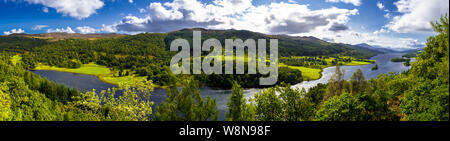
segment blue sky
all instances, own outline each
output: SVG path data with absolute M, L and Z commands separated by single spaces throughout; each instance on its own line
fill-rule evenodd
M 295 36 L 314 36 L 332 42 L 346 43 L 351 44 L 364 43 L 391 48 L 408 48 L 423 47 L 427 37 L 433 34 L 428 22 L 436 20 L 443 14 L 448 13 L 448 0 L 316 0 L 164 0 L 80 0 L 76 1 L 68 0 L 2 0 L 0 4 L 0 35 L 6 35 L 14 33 L 31 33 L 65 32 L 86 34 L 90 33 L 123 33 L 134 34 L 144 32 L 166 32 L 185 28 L 200 27 L 212 29 L 241 29 L 270 34 L 287 34 Z

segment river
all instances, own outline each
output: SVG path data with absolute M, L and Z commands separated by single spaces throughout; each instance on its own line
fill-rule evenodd
M 98 91 L 108 89 L 116 86 L 102 82 L 95 76 L 86 75 L 63 72 L 43 70 L 35 70 L 33 72 L 52 81 L 66 85 L 70 87 L 76 88 L 83 92 L 88 91 L 95 89 Z M 399 73 L 410 69 L 410 67 L 404 66 L 402 62 L 390 62 L 391 58 L 401 57 L 404 54 L 400 53 L 389 53 L 387 54 L 380 54 L 371 58 L 371 60 L 376 60 L 378 65 L 378 70 L 371 71 L 371 68 L 376 64 L 372 64 L 360 66 L 342 66 L 341 68 L 345 70 L 345 79 L 349 80 L 351 76 L 359 67 L 362 70 L 367 80 L 368 79 L 375 78 L 379 75 L 383 73 L 395 72 Z M 229 95 L 231 94 L 231 90 L 225 89 L 218 89 L 207 87 L 199 88 L 203 98 L 209 96 L 216 99 L 219 111 L 219 120 L 224 120 L 227 107 L 227 103 Z M 292 86 L 295 88 L 304 88 L 307 90 L 312 87 L 320 83 L 327 83 L 328 80 L 334 72 L 335 67 L 328 67 L 323 70 L 321 79 L 310 81 L 306 81 Z M 158 104 L 165 99 L 166 89 L 157 88 L 153 91 L 151 99 L 156 103 L 154 104 Z M 245 89 L 244 94 L 247 99 L 253 97 L 253 95 L 262 89 L 250 88 L 252 89 Z

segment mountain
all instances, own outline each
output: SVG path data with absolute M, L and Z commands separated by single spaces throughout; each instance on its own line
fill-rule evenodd
M 354 45 L 353 46 L 361 48 L 363 48 L 367 49 L 381 52 L 385 53 L 394 52 L 399 52 L 397 51 L 392 49 L 386 48 L 384 48 L 380 46 L 372 46 L 365 43 L 363 43 Z
M 250 39 L 265 39 L 269 42 L 269 39 L 278 39 L 279 45 L 279 56 L 335 56 L 339 55 L 344 56 L 350 56 L 360 58 L 369 58 L 382 52 L 362 48 L 358 48 L 351 45 L 342 44 L 338 43 L 330 43 L 319 39 L 314 37 L 303 37 L 284 35 L 270 35 L 244 30 L 236 30 L 232 29 L 228 30 L 211 30 L 200 28 L 194 28 L 190 29 L 184 29 L 176 31 L 169 32 L 166 40 L 166 45 L 169 45 L 171 41 L 178 38 L 182 38 L 186 39 L 192 43 L 192 34 L 194 30 L 202 32 L 202 41 L 211 38 L 215 38 L 222 42 L 223 46 L 225 39 L 232 39 L 239 38 L 243 40 Z
M 51 41 L 55 41 L 67 39 L 84 39 L 93 40 L 97 39 L 116 38 L 126 36 L 126 34 L 117 34 L 113 33 L 107 34 L 87 34 L 71 33 L 57 32 L 55 33 L 49 33 L 31 34 L 12 34 L 7 36 L 12 37 L 27 37 L 41 39 L 48 39 Z

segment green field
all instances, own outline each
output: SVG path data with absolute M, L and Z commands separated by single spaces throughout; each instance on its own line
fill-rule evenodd
M 281 67 L 285 67 L 287 66 L 288 68 L 300 70 L 302 74 L 302 77 L 307 81 L 312 80 L 316 80 L 321 78 L 321 75 L 322 69 L 309 68 L 305 67 L 291 66 L 285 65 L 287 64 L 279 63 L 280 68 Z
M 111 73 L 110 69 L 104 66 L 98 65 L 93 63 L 87 64 L 82 64 L 80 68 L 73 69 L 69 68 L 63 68 L 52 66 L 50 66 L 39 63 L 36 67 L 35 70 L 51 70 L 58 71 L 75 73 L 91 75 L 107 75 Z
M 65 72 L 76 73 L 81 74 L 92 75 L 96 76 L 102 81 L 109 84 L 118 85 L 121 83 L 129 83 L 136 80 L 146 80 L 146 76 L 134 76 L 136 75 L 124 76 L 120 77 L 114 76 L 115 72 L 110 70 L 110 69 L 105 66 L 98 65 L 94 63 L 84 64 L 79 68 L 73 69 L 67 68 L 63 68 L 45 65 L 40 63 L 36 66 L 35 70 L 49 70 Z
M 342 65 L 347 66 L 353 66 L 364 65 L 373 64 L 369 62 L 355 61 L 353 61 L 349 63 L 345 63 Z

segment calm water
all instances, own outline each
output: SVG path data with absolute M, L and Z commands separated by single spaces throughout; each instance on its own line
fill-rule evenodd
M 403 53 L 390 53 L 386 54 L 382 54 L 372 57 L 371 60 L 377 60 L 376 64 L 372 64 L 360 66 L 341 66 L 341 70 L 345 70 L 344 79 L 349 80 L 352 74 L 359 68 L 362 70 L 364 75 L 367 81 L 368 80 L 374 78 L 375 78 L 381 74 L 388 74 L 389 72 L 393 72 L 400 73 L 404 71 L 408 70 L 412 67 L 409 66 L 407 67 L 403 65 L 403 62 L 391 62 L 390 60 L 393 58 L 402 57 Z M 336 67 L 328 67 L 323 70 L 322 74 L 322 78 L 321 78 L 317 80 L 309 81 L 305 81 L 301 83 L 295 85 L 292 87 L 301 89 L 304 88 L 307 90 L 310 88 L 315 86 L 320 83 L 324 84 L 328 82 L 329 79 L 335 71 Z M 371 70 L 377 63 L 378 65 L 378 70 Z M 411 61 L 415 61 L 413 58 Z
M 86 75 L 63 72 L 53 71 L 39 70 L 33 71 L 33 72 L 52 81 L 66 85 L 70 87 L 76 88 L 83 92 L 88 91 L 95 89 L 98 91 L 108 89 L 116 86 L 110 84 L 104 83 L 95 76 Z M 378 70 L 371 71 L 371 69 L 375 64 L 366 65 L 362 66 L 343 66 L 340 68 L 345 69 L 345 79 L 349 79 L 354 72 L 359 68 L 362 69 L 366 79 L 375 78 L 380 74 L 384 73 L 395 72 L 402 72 L 410 69 L 410 67 L 406 67 L 400 62 L 390 62 L 391 58 L 400 57 L 403 55 L 400 53 L 391 53 L 387 54 L 380 54 L 370 59 L 376 60 L 378 65 Z M 215 98 L 218 105 L 219 113 L 219 119 L 222 120 L 225 118 L 226 106 L 231 90 L 217 89 L 206 87 L 199 89 L 203 97 L 205 98 L 208 96 Z M 308 89 L 320 83 L 326 83 L 333 73 L 336 67 L 330 67 L 324 69 L 322 73 L 322 78 L 318 80 L 310 81 L 305 81 L 301 83 L 295 85 L 292 87 L 299 88 L 303 88 Z M 152 94 L 152 100 L 157 104 L 161 103 L 165 98 L 166 90 L 160 88 L 156 88 Z M 247 98 L 253 97 L 253 95 L 262 89 L 244 89 L 244 94 Z

